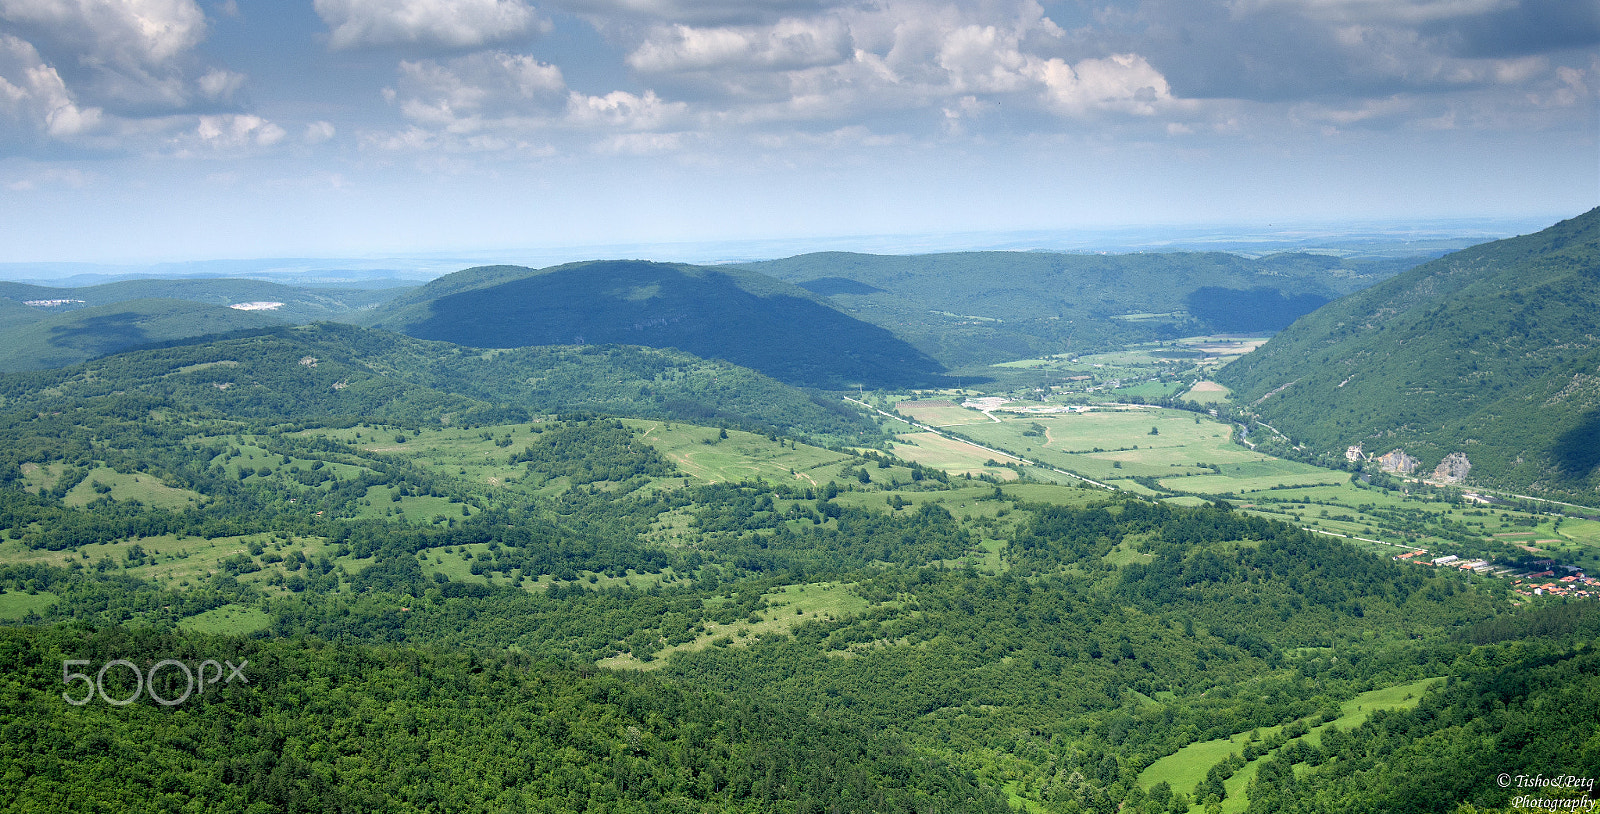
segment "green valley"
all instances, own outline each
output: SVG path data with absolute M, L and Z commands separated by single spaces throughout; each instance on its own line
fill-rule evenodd
M 347 325 L 265 326 L 169 342 L 60 368 L 0 376 L 0 765 L 12 809 L 50 808 L 58 794 L 109 810 L 851 811 L 1070 812 L 1466 811 L 1507 809 L 1514 795 L 1496 776 L 1596 772 L 1599 611 L 1576 572 L 1600 570 L 1600 523 L 1581 506 L 1482 495 L 1322 461 L 1261 420 L 1230 371 L 1278 342 L 1258 336 L 1178 335 L 1177 306 L 1129 304 L 1119 328 L 1078 349 L 1045 343 L 930 378 L 884 376 L 847 391 L 802 388 L 894 362 L 888 341 L 831 367 L 821 344 L 767 372 L 678 350 L 618 344 L 476 347 Z M 420 333 L 481 330 L 465 314 L 496 302 L 554 308 L 561 288 L 602 278 L 631 283 L 599 298 L 660 305 L 711 284 L 714 271 L 661 264 L 598 264 L 544 271 L 492 266 L 444 278 L 371 314 Z M 845 265 L 807 293 L 739 271 L 727 328 L 758 331 L 762 296 L 792 297 L 845 341 L 870 335 L 817 297 L 881 297 L 896 284 Z M 1318 290 L 1306 279 L 1260 297 L 1292 310 Z M 207 684 L 206 660 L 243 666 L 248 682 Z M 1349 266 L 1278 257 L 1265 262 L 1330 275 Z M 177 702 L 187 670 L 198 670 L 200 691 Z

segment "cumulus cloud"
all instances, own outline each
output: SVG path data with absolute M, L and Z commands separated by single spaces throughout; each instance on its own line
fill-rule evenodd
M 11 35 L 0 34 L 0 111 L 29 130 L 59 139 L 72 137 L 94 130 L 104 119 L 103 113 L 99 108 L 79 106 L 54 67 L 44 63 L 36 49 L 29 43 Z
M 1451 92 L 1466 86 L 1540 82 L 1554 67 L 1528 58 L 1557 55 L 1600 44 L 1600 4 L 1565 0 L 1200 0 L 1139 0 L 1127 17 L 1106 29 L 1083 34 L 1117 46 L 1136 44 L 1148 61 L 1170 79 L 1174 95 L 1193 98 L 1228 98 L 1270 103 L 1295 102 L 1311 98 L 1380 99 L 1399 93 Z
M 698 27 L 682 24 L 652 27 L 626 59 L 629 65 L 663 87 L 679 91 L 726 122 L 847 120 L 864 112 L 894 110 L 942 113 L 947 133 L 963 130 L 950 125 L 990 99 L 1005 99 L 1008 105 L 1065 116 L 1116 114 L 1147 115 L 1176 101 L 1170 83 L 1139 53 L 1094 54 L 1074 60 L 1059 55 L 1069 50 L 1064 33 L 1034 0 L 991 0 L 981 3 L 958 3 L 939 0 L 882 0 L 876 4 L 833 8 L 808 18 L 785 17 L 769 23 L 734 26 Z
M 1107 110 L 1147 116 L 1174 102 L 1167 80 L 1142 57 L 1136 54 L 1119 54 L 1103 59 L 1084 59 L 1071 66 L 1059 59 L 1048 60 L 1035 68 L 1045 89 L 1044 94 L 1050 106 L 1069 115 L 1098 110 Z
M 569 96 L 567 106 L 567 122 L 580 127 L 644 130 L 659 129 L 669 126 L 687 113 L 688 106 L 683 103 L 663 101 L 652 90 L 639 95 L 618 90 L 601 96 L 591 96 L 574 91 Z
M 315 0 L 315 11 L 331 29 L 330 46 L 336 49 L 377 46 L 408 45 L 454 49 L 480 48 L 526 37 L 540 31 L 547 25 L 530 5 L 522 0 Z
M 205 115 L 198 117 L 198 122 L 193 133 L 200 143 L 211 149 L 219 151 L 234 151 L 255 147 L 271 147 L 282 141 L 287 134 L 283 127 L 255 115 L 241 114 Z
M 153 108 L 178 109 L 189 103 L 197 87 L 185 77 L 185 62 L 193 48 L 204 39 L 207 29 L 204 15 L 193 0 L 0 0 L 0 17 L 37 48 L 76 93 L 91 99 L 94 104 L 122 109 Z
M 771 70 L 791 70 L 840 63 L 851 58 L 853 49 L 847 28 L 839 18 L 830 17 L 817 20 L 784 19 L 771 26 L 736 28 L 731 27 L 695 28 L 680 24 L 658 29 L 625 60 L 630 66 L 646 73 L 685 72 L 754 67 Z
M 315 121 L 306 125 L 302 138 L 303 142 L 309 145 L 319 144 L 330 140 L 335 136 L 336 132 L 334 125 L 326 121 Z
M 37 27 L 52 39 L 73 45 L 90 59 L 127 67 L 151 68 L 161 66 L 199 43 L 206 34 L 205 15 L 192 0 L 0 0 L 0 16 L 11 22 Z
M 567 91 L 560 69 L 527 56 L 496 51 L 479 53 L 444 61 L 430 60 L 400 62 L 398 88 L 386 93 L 414 125 L 464 133 L 508 127 L 523 128 L 532 119 L 548 116 L 563 106 Z M 489 149 L 492 143 L 486 142 L 479 149 Z
M 197 84 L 205 98 L 214 101 L 225 101 L 231 99 L 233 95 L 243 84 L 245 80 L 245 75 L 222 69 L 214 68 L 203 75 L 197 80 Z
M 195 0 L 0 0 L 0 28 L 33 48 L 80 108 L 98 110 L 99 131 L 139 137 L 188 126 L 193 118 L 180 124 L 166 120 L 173 115 L 233 109 L 247 76 L 214 63 L 197 50 L 209 33 L 208 19 Z M 103 149 L 117 149 L 114 138 L 98 145 Z M 72 118 L 69 111 L 63 110 L 62 121 Z

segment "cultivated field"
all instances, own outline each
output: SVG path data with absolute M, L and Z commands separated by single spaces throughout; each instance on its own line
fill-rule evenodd
M 998 458 L 995 454 L 964 442 L 934 433 L 923 432 L 899 435 L 891 448 L 897 457 L 956 475 L 975 475 L 988 474 L 1004 480 L 1016 479 L 1017 475 L 1014 470 L 988 464 Z
M 1218 383 L 1206 380 L 1196 382 L 1183 396 L 1183 399 L 1201 404 L 1210 404 L 1225 403 L 1231 400 L 1231 391 L 1225 386 Z
M 905 416 L 921 423 L 936 427 L 957 426 L 991 420 L 978 411 L 962 407 L 956 401 L 941 399 L 925 399 L 899 402 L 896 406 L 896 411 Z

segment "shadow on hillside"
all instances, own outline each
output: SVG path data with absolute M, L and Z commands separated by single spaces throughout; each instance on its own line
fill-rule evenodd
M 132 311 L 87 318 L 68 325 L 58 326 L 50 329 L 49 344 L 55 347 L 77 350 L 95 356 L 111 354 L 123 349 L 147 343 L 151 340 L 145 331 L 138 323 L 142 316 Z
M 1600 464 L 1600 410 L 1592 410 L 1582 416 L 1578 424 L 1558 438 L 1550 453 L 1558 469 L 1566 476 L 1579 479 L 1588 477 Z
M 628 261 L 611 261 L 538 274 L 489 287 L 442 296 L 431 303 L 429 317 L 405 329 L 411 336 L 478 347 L 624 344 L 676 349 L 705 358 L 720 359 L 755 370 L 788 384 L 829 389 L 947 386 L 941 364 L 885 329 L 804 297 L 744 290 L 739 281 L 715 270 L 687 271 L 671 265 Z

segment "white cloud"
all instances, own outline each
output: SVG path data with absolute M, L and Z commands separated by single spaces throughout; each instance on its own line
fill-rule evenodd
M 1167 80 L 1142 57 L 1136 54 L 1117 54 L 1104 59 L 1084 59 L 1070 66 L 1062 60 L 1052 59 L 1036 66 L 1035 70 L 1044 87 L 1044 97 L 1051 108 L 1066 115 L 1078 115 L 1094 111 L 1112 111 L 1147 116 L 1174 102 Z
M 51 39 L 61 41 L 77 48 L 90 60 L 126 67 L 151 68 L 161 66 L 199 43 L 206 34 L 205 15 L 192 0 L 0 0 L 0 16 L 15 23 L 27 23 L 43 29 Z
M 488 130 L 521 130 L 540 120 L 548 120 L 558 113 L 566 101 L 567 91 L 560 69 L 527 56 L 495 51 L 478 53 L 441 62 L 434 60 L 406 61 L 400 62 L 398 90 L 386 89 L 385 95 L 413 125 L 456 134 L 470 134 Z M 484 137 L 469 149 L 475 152 L 490 151 L 498 141 Z
M 771 26 L 735 28 L 730 27 L 694 28 L 682 24 L 656 29 L 648 39 L 626 58 L 632 68 L 649 73 L 719 70 L 726 67 L 789 70 L 841 63 L 850 59 L 853 49 L 847 28 L 839 18 L 827 17 L 816 20 L 785 19 Z
M 104 119 L 102 109 L 79 106 L 55 69 L 44 63 L 37 51 L 30 43 L 6 34 L 0 34 L 0 110 L 12 118 L 19 120 L 28 128 L 58 139 L 73 137 L 95 129 Z
M 209 106 L 229 102 L 246 77 L 220 67 L 200 65 L 194 50 L 208 35 L 207 19 L 194 0 L 0 0 L 0 20 L 11 24 L 53 65 L 76 97 L 125 117 L 163 116 L 201 102 Z
M 963 108 L 975 111 L 1002 99 L 1009 105 L 1072 117 L 1112 112 L 1147 116 L 1176 102 L 1169 82 L 1143 55 L 1128 53 L 1071 60 L 1059 55 L 1069 48 L 1065 34 L 1034 0 L 990 0 L 976 4 L 940 0 L 882 0 L 876 3 L 835 8 L 809 18 L 788 17 L 766 24 L 698 28 L 682 24 L 653 27 L 626 57 L 629 65 L 673 89 L 683 89 L 696 99 L 694 108 L 724 122 L 749 124 L 763 121 L 846 120 L 870 111 L 924 111 L 947 114 L 930 120 L 954 135 L 966 131 L 956 123 Z
M 317 121 L 307 124 L 302 139 L 307 144 L 313 145 L 322 143 L 330 140 L 335 136 L 336 132 L 334 125 L 326 121 Z
M 602 96 L 590 96 L 573 91 L 569 96 L 567 107 L 567 121 L 581 127 L 645 130 L 659 129 L 684 116 L 689 108 L 686 104 L 663 101 L 652 90 L 639 95 L 617 90 Z
M 230 152 L 250 149 L 271 147 L 283 140 L 287 133 L 281 126 L 254 115 L 241 114 L 199 116 L 193 135 L 199 144 L 216 151 Z
M 197 81 L 198 86 L 206 98 L 215 101 L 224 101 L 230 99 L 233 95 L 243 84 L 245 80 L 245 75 L 226 70 L 214 68 L 200 77 Z
M 315 0 L 315 10 L 332 31 L 329 45 L 336 49 L 373 46 L 414 45 L 443 47 L 452 49 L 477 48 L 517 39 L 542 31 L 548 24 L 539 17 L 534 8 L 523 0 Z

